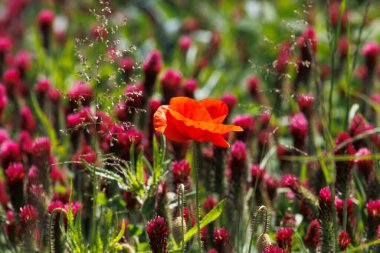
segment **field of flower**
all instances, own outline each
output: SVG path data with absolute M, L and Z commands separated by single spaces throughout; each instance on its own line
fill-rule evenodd
M 278 1 L 244 0 L 5 0 L 0 4 L 0 252 L 63 252 L 97 253 L 110 252 L 147 253 L 204 252 L 210 253 L 380 252 L 380 14 L 380 2 L 376 0 L 284 0 Z

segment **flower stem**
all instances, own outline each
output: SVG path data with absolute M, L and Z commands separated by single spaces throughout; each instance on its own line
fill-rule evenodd
M 195 179 L 196 201 L 196 220 L 197 230 L 198 248 L 198 252 L 202 252 L 201 238 L 200 231 L 200 223 L 199 204 L 199 189 L 198 170 L 199 161 L 198 154 L 199 144 L 198 144 L 195 142 L 193 142 L 193 166 Z

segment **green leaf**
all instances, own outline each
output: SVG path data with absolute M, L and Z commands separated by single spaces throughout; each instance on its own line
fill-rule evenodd
M 112 240 L 110 244 L 110 248 L 112 248 L 119 240 L 120 242 L 120 240 L 124 234 L 125 230 L 125 223 L 123 219 L 121 225 L 122 223 L 122 225 L 119 232 L 116 237 Z
M 200 227 L 201 229 L 218 218 L 221 214 L 223 210 L 225 202 L 224 198 L 223 200 L 218 203 L 211 211 L 204 216 L 200 222 Z M 185 234 L 184 241 L 186 242 L 194 236 L 197 232 L 197 228 L 198 227 L 194 226 Z

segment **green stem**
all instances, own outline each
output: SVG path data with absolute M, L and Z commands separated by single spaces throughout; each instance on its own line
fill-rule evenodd
M 197 154 L 198 152 L 198 144 L 195 142 L 193 142 L 193 166 L 195 178 L 196 196 L 196 220 L 197 230 L 198 248 L 198 252 L 202 252 L 201 238 L 200 231 L 200 223 L 199 204 L 199 189 L 198 170 L 198 159 L 199 159 Z

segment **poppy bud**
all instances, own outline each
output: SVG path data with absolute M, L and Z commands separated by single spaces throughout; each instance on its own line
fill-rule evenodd
M 380 51 L 380 47 L 376 42 L 370 41 L 365 44 L 362 49 L 362 55 L 365 57 L 366 63 L 367 68 L 369 73 L 373 73 L 375 69 L 377 61 L 377 57 L 378 57 Z
M 260 252 L 265 252 L 265 250 L 271 247 L 272 247 L 272 243 L 270 238 L 268 234 L 266 233 L 262 233 L 257 239 L 256 243 L 257 251 Z
M 149 221 L 148 222 L 146 226 L 146 230 L 149 238 L 149 243 L 153 253 L 166 253 L 168 252 L 167 245 L 167 237 L 169 233 L 167 225 L 165 219 L 159 216 L 156 216 L 156 217 Z
M 213 243 L 214 247 L 217 251 L 218 252 L 222 253 L 226 253 L 229 252 L 227 248 L 229 239 L 229 235 L 228 231 L 224 228 L 215 228 L 214 231 Z
M 197 81 L 194 79 L 189 79 L 185 81 L 183 85 L 183 90 L 184 96 L 192 98 L 194 98 L 195 90 L 197 89 L 198 85 Z
M 45 50 L 49 50 L 50 48 L 50 37 L 52 25 L 54 18 L 54 14 L 52 11 L 48 10 L 41 10 L 38 15 L 38 25 L 41 33 L 42 39 L 42 43 Z
M 21 159 L 20 149 L 18 144 L 15 142 L 11 140 L 7 140 L 3 142 L 0 149 L 0 154 L 2 165 L 2 166 L 4 169 L 8 167 L 10 163 L 19 162 Z
M 162 67 L 162 62 L 161 55 L 159 51 L 152 51 L 147 57 L 144 63 L 143 62 L 143 67 L 145 76 L 144 83 L 144 89 L 146 93 L 148 98 L 150 98 L 154 89 L 154 87 L 158 73 L 159 73 Z
M 20 113 L 20 126 L 21 130 L 26 131 L 31 134 L 33 134 L 35 130 L 35 121 L 32 113 L 29 107 L 25 106 L 21 108 Z
M 300 114 L 296 114 L 291 118 L 290 123 L 290 132 L 292 136 L 294 146 L 298 149 L 304 151 L 306 147 L 305 148 L 306 143 L 306 139 L 308 132 L 308 122 L 306 118 L 303 113 L 298 113 Z
M 182 241 L 182 229 L 185 234 L 187 231 L 187 227 L 185 219 L 183 219 L 180 217 L 176 217 L 173 222 L 172 229 L 173 236 L 177 244 L 180 244 Z M 183 223 L 183 228 L 182 226 Z
M 318 248 L 320 244 L 321 240 L 321 226 L 318 220 L 315 220 L 311 222 L 306 234 L 306 235 L 304 238 L 304 242 L 306 246 L 312 250 L 314 250 Z
M 24 195 L 23 193 L 23 189 L 25 174 L 23 165 L 20 163 L 11 163 L 5 172 L 7 181 L 8 188 L 9 190 L 11 203 L 15 210 L 19 210 L 25 203 Z
M 339 233 L 338 240 L 338 244 L 341 251 L 342 251 L 346 250 L 349 245 L 351 241 L 351 240 L 347 232 L 346 231 L 342 231 Z
M 179 72 L 172 70 L 166 70 L 168 71 L 164 72 L 161 78 L 161 84 L 163 99 L 164 99 L 163 104 L 169 104 L 170 99 L 179 95 L 179 92 L 182 80 L 182 74 Z
M 280 228 L 277 232 L 275 237 L 277 242 L 278 246 L 283 249 L 287 251 L 285 252 L 291 252 L 293 236 L 293 231 L 292 229 L 288 227 L 283 227 L 285 228 Z
M 177 190 L 179 185 L 182 184 L 184 184 L 185 188 L 189 190 L 191 186 L 190 185 L 190 177 L 191 169 L 190 165 L 187 160 L 180 160 L 182 161 L 177 161 L 173 162 L 172 168 L 173 176 L 173 186 L 175 190 Z

